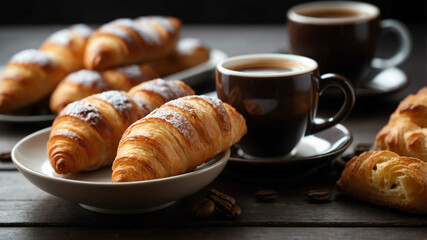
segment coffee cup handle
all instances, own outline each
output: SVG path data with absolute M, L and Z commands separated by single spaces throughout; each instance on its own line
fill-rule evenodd
M 353 108 L 355 101 L 355 93 L 351 83 L 348 79 L 341 75 L 332 73 L 327 73 L 320 76 L 318 83 L 318 87 L 319 95 L 323 94 L 323 91 L 330 87 L 338 87 L 344 94 L 344 102 L 339 111 L 332 117 L 325 119 L 317 119 L 313 115 L 311 126 L 306 134 L 306 135 L 313 134 L 328 128 L 340 122 L 346 118 L 350 113 Z M 316 120 L 322 120 L 322 123 L 316 123 L 315 119 Z
M 387 19 L 380 22 L 381 31 L 385 31 L 389 30 L 396 34 L 398 38 L 399 42 L 399 46 L 395 54 L 387 59 L 379 58 L 374 58 L 371 63 L 371 67 L 381 69 L 390 67 L 398 65 L 407 59 L 411 51 L 412 46 L 411 41 L 411 37 L 410 33 L 404 24 L 399 21 L 392 19 Z

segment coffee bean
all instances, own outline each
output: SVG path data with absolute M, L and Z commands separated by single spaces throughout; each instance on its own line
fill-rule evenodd
M 357 156 L 364 152 L 369 151 L 371 150 L 372 144 L 368 143 L 361 143 L 357 144 L 354 148 L 354 154 Z
M 241 210 L 240 206 L 236 205 L 235 205 L 229 210 L 231 211 L 225 212 L 224 211 L 224 215 L 228 218 L 233 219 L 231 218 L 235 218 L 241 215 L 242 210 Z
M 208 197 L 209 196 L 214 196 L 222 200 L 223 201 L 225 201 L 231 204 L 232 205 L 236 204 L 236 200 L 233 198 L 225 194 L 214 189 L 209 189 Z
M 276 191 L 272 190 L 261 190 L 255 193 L 255 197 L 260 201 L 265 202 L 269 202 L 274 201 L 277 197 L 278 195 Z
M 0 161 L 11 161 L 11 152 L 9 151 L 5 152 L 1 152 L 0 155 Z
M 217 212 L 218 212 L 222 215 L 221 216 L 225 217 L 229 219 L 233 219 L 236 218 L 241 215 L 242 210 L 241 210 L 240 206 L 236 205 L 234 205 L 229 208 L 216 208 Z
M 208 194 L 207 197 L 208 198 L 213 201 L 215 205 L 215 209 L 224 216 L 228 218 L 235 218 L 241 215 L 241 208 L 237 205 L 236 204 L 236 200 L 233 198 L 225 194 L 214 189 L 210 189 Z
M 316 190 L 311 190 L 306 193 L 308 194 L 306 194 L 310 201 L 315 202 L 329 202 L 331 197 L 331 191 L 327 189 L 314 189 Z
M 192 212 L 192 217 L 195 219 L 205 219 L 209 217 L 214 211 L 215 209 L 215 205 L 212 200 L 205 198 L 200 201 L 196 203 L 193 207 Z

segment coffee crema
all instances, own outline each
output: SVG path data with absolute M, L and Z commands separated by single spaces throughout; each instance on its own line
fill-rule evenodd
M 298 12 L 298 14 L 304 16 L 308 17 L 321 18 L 345 18 L 361 16 L 366 16 L 367 14 L 363 12 L 359 11 L 356 11 L 348 9 L 317 9 L 319 10 L 304 11 Z
M 266 74 L 276 73 L 291 72 L 296 70 L 288 67 L 248 67 L 246 68 L 242 68 L 236 69 L 236 71 L 248 73 L 268 73 Z
M 298 63 L 294 62 L 272 61 L 259 61 L 261 62 L 256 62 L 239 65 L 231 67 L 228 68 L 231 70 L 245 73 L 266 74 L 270 74 L 290 72 L 297 71 L 304 69 L 305 67 Z

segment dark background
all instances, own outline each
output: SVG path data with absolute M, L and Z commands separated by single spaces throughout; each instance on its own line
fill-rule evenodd
M 211 0 L 189 1 L 148 0 L 107 0 L 103 1 L 87 0 L 62 0 L 34 1 L 13 0 L 2 4 L 0 19 L 0 24 L 4 25 L 13 24 L 69 24 L 82 22 L 92 24 L 99 24 L 123 17 L 135 18 L 139 16 L 156 14 L 161 15 L 170 15 L 178 17 L 188 24 L 261 24 L 284 23 L 286 10 L 295 4 L 308 1 L 294 0 L 265 0 L 251 1 Z M 382 18 L 388 18 L 392 17 L 408 23 L 425 23 L 426 1 L 418 0 L 371 0 L 364 2 L 369 2 L 379 6 L 382 12 Z

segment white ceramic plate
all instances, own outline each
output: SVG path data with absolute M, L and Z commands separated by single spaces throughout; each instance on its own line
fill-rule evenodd
M 215 68 L 216 64 L 223 60 L 223 59 L 227 58 L 227 54 L 220 50 L 216 49 L 212 49 L 210 52 L 210 59 L 207 61 L 191 68 L 182 71 L 168 76 L 163 78 L 166 80 L 181 80 L 185 82 L 190 85 L 196 84 L 206 80 L 206 79 L 211 77 L 212 73 L 211 71 Z M 25 123 L 44 122 L 53 121 L 57 114 L 35 115 L 18 115 L 0 114 L 0 122 L 16 122 Z M 4 66 L 0 66 L 0 76 L 3 71 Z
M 119 214 L 140 213 L 153 211 L 164 208 L 171 205 L 177 200 L 188 196 L 200 190 L 205 187 L 215 179 L 221 172 L 225 166 L 230 156 L 230 149 L 211 160 L 203 164 L 191 172 L 175 176 L 159 179 L 135 182 L 121 183 L 111 183 L 111 176 L 112 172 L 111 167 L 106 167 L 95 171 L 76 174 L 62 175 L 57 175 L 51 167 L 47 155 L 46 146 L 51 128 L 45 128 L 26 137 L 16 144 L 12 151 L 12 161 L 23 175 L 33 184 L 43 190 L 58 197 L 74 202 L 78 203 L 83 207 L 90 210 L 103 213 Z

